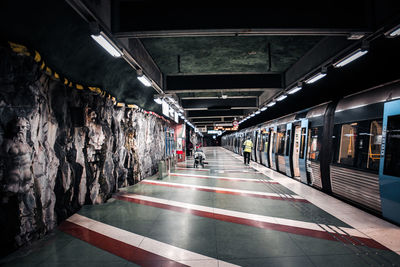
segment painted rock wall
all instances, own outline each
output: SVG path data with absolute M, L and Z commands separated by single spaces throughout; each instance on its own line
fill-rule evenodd
M 2 254 L 38 238 L 50 231 L 60 222 L 78 210 L 82 205 L 103 203 L 120 187 L 131 185 L 146 177 L 156 173 L 158 163 L 163 157 L 166 122 L 151 115 L 145 114 L 137 110 L 115 107 L 111 100 L 90 92 L 70 88 L 59 81 L 53 80 L 39 70 L 39 66 L 29 57 L 17 55 L 5 48 L 0 48 L 0 154 L 0 232 L 3 247 Z

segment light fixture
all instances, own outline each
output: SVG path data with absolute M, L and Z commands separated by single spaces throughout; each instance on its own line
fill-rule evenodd
M 250 117 L 254 117 L 256 115 L 254 113 L 250 115 Z
M 228 95 L 226 95 L 222 94 L 221 97 L 223 99 L 227 99 L 228 97 Z
M 264 111 L 268 108 L 265 106 L 263 107 L 259 110 Z
M 160 98 L 154 98 L 154 101 L 158 104 L 162 104 L 163 100 Z
M 361 48 L 354 51 L 348 55 L 332 65 L 337 68 L 339 67 L 342 67 L 359 58 L 369 52 L 367 51 L 369 50 L 362 50 Z
M 347 38 L 349 40 L 358 40 L 362 39 L 365 35 L 365 33 L 363 32 L 353 32 L 349 34 Z
M 277 102 L 274 101 L 270 102 L 267 106 L 267 107 L 271 107 L 275 105 L 276 103 Z
M 100 45 L 110 54 L 114 57 L 120 57 L 122 56 L 122 52 L 120 52 L 120 50 L 113 42 L 104 32 L 100 31 L 99 34 L 92 34 L 91 37 Z
M 292 88 L 286 93 L 290 94 L 293 94 L 301 90 L 302 88 L 302 86 L 296 86 Z
M 315 82 L 326 76 L 326 73 L 325 73 L 319 72 L 321 73 L 318 73 L 311 77 L 305 81 L 308 84 L 310 84 Z
M 281 101 L 285 99 L 286 97 L 287 99 L 287 95 L 284 94 L 280 96 L 275 100 L 280 101 Z
M 257 115 L 261 113 L 261 112 L 262 111 L 258 110 L 254 113 Z
M 140 82 L 147 87 L 153 86 L 152 85 L 152 84 L 150 80 L 144 75 L 142 70 L 141 69 L 137 70 L 137 77 Z
M 396 26 L 388 31 L 388 32 L 385 33 L 385 36 L 389 38 L 394 38 L 400 35 L 400 25 L 398 25 Z

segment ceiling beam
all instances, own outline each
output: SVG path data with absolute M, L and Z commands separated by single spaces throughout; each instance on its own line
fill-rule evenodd
M 211 8 L 206 3 L 205 7 L 185 7 L 169 4 L 155 10 L 152 1 L 140 1 L 120 0 L 113 3 L 113 31 L 117 36 L 142 38 L 149 37 L 173 37 L 196 36 L 226 36 L 283 34 L 288 35 L 320 35 L 344 35 L 356 31 L 367 31 L 376 19 L 374 5 L 367 1 L 358 0 L 352 1 L 347 1 L 345 7 L 341 1 L 328 1 L 323 5 L 318 5 L 313 2 L 300 1 L 288 3 L 284 1 L 276 2 L 264 8 L 255 3 L 248 2 L 244 5 L 236 7 L 213 3 Z M 157 20 L 148 19 L 149 14 L 157 18 Z
M 294 28 L 290 28 L 270 29 L 267 28 L 263 29 L 222 29 L 200 30 L 179 30 L 145 31 L 136 31 L 118 32 L 114 35 L 119 38 L 148 38 L 183 37 L 210 37 L 225 36 L 229 37 L 246 36 L 294 36 L 292 35 L 301 36 L 348 36 L 350 33 L 360 31 L 367 32 L 368 30 L 364 28 L 350 29 L 334 29 L 328 28 L 324 29 L 306 28 L 302 29 Z
M 258 105 L 257 100 L 256 98 L 252 98 L 242 99 L 236 98 L 234 99 L 199 99 L 183 100 L 182 99 L 181 104 L 184 109 L 191 108 L 205 108 L 222 107 L 233 108 L 240 107 L 238 108 L 251 107 L 257 107 Z
M 282 75 L 279 73 L 268 73 L 266 74 L 231 74 L 209 75 L 170 75 L 166 77 L 166 90 L 192 90 L 204 89 L 211 90 L 236 89 L 246 89 L 247 92 L 249 89 L 272 88 L 282 88 Z
M 203 97 L 197 96 L 199 97 L 180 97 L 181 100 L 195 100 L 212 99 L 225 99 L 220 96 L 207 96 Z M 230 96 L 228 95 L 226 99 L 246 99 L 253 98 L 257 98 L 259 97 L 255 95 L 253 96 Z
M 165 93 L 171 94 L 170 93 L 180 94 L 178 93 L 195 93 L 214 92 L 221 92 L 225 93 L 230 92 L 262 92 L 269 89 L 274 89 L 272 90 L 278 89 L 283 90 L 280 88 L 235 88 L 231 88 L 229 89 L 191 89 L 171 90 L 165 90 L 164 89 Z

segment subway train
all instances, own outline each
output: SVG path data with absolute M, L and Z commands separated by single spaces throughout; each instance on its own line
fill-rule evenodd
M 390 221 L 400 224 L 400 81 L 396 81 L 347 96 L 339 100 L 326 103 L 245 129 L 222 137 L 221 146 L 243 156 L 242 144 L 249 136 L 254 144 L 250 159 L 292 178 L 382 216 Z

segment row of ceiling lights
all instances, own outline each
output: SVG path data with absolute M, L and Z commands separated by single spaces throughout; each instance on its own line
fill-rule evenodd
M 285 99 L 290 95 L 296 93 L 302 89 L 302 82 L 298 82 L 297 85 L 284 92 L 279 96 L 271 101 L 263 107 L 255 112 L 242 119 L 239 123 L 240 124 L 264 111 L 268 108 L 274 106 L 276 103 Z M 355 50 L 339 60 L 332 64 L 334 68 L 339 68 L 344 66 L 350 63 L 368 53 L 368 44 L 364 43 L 361 48 Z M 304 83 L 309 84 L 313 83 L 321 79 L 327 75 L 327 67 L 323 67 L 321 71 L 313 75 L 304 81 Z M 392 38 L 400 36 L 400 24 L 385 33 L 385 37 Z
M 148 87 L 155 86 L 155 88 L 158 92 L 163 93 L 161 89 L 157 87 L 155 83 L 143 73 L 143 71 L 140 67 L 136 62 L 130 62 L 134 61 L 131 57 L 127 57 L 121 49 L 102 31 L 100 31 L 97 24 L 93 24 L 91 29 L 95 32 L 91 36 L 97 43 L 105 49 L 108 53 L 114 57 L 124 57 L 125 61 L 126 59 L 130 65 L 136 69 L 137 73 L 137 78 L 144 86 Z M 173 109 L 178 115 L 187 125 L 191 127 L 201 136 L 203 136 L 199 130 L 189 121 L 184 117 L 183 112 L 184 112 L 183 108 L 179 105 L 175 99 L 169 96 L 155 97 L 154 101 L 158 104 L 162 105 L 164 101 L 166 103 L 163 105 L 168 105 L 168 110 Z M 135 67 L 131 64 L 134 63 Z

